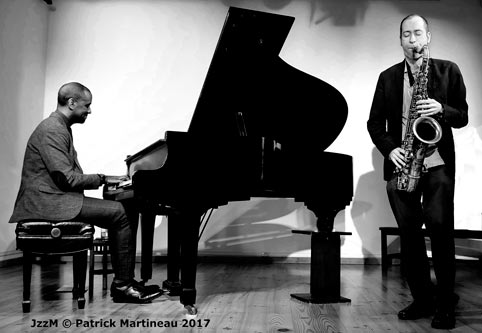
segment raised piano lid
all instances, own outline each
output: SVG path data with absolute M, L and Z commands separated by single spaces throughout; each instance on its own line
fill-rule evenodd
M 346 101 L 339 91 L 325 82 L 301 71 L 288 64 L 279 57 L 279 53 L 294 21 L 293 17 L 232 7 L 229 10 L 190 124 L 188 132 L 198 135 L 218 137 L 222 141 L 230 137 L 243 135 L 239 121 L 241 113 L 248 136 L 276 138 L 285 148 L 317 148 L 326 149 L 336 138 L 344 127 L 348 112 Z

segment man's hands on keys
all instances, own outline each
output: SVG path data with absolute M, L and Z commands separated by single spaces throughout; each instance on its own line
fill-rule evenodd
M 428 99 L 420 100 L 416 102 L 416 107 L 418 114 L 422 117 L 428 116 L 432 116 L 443 112 L 443 106 L 437 101 L 433 99 L 429 98 Z M 406 154 L 405 150 L 400 147 L 393 149 L 390 153 L 388 157 L 391 162 L 396 166 L 397 170 L 401 170 L 407 163 Z M 427 155 L 428 156 L 434 151 L 433 146 L 431 150 Z
M 401 169 L 405 166 L 406 162 L 405 155 L 405 150 L 400 147 L 399 147 L 392 150 L 389 155 L 389 159 L 393 162 L 397 169 Z
M 439 102 L 434 99 L 430 98 L 426 99 L 417 101 L 416 106 L 417 111 L 420 116 L 432 116 L 443 112 L 443 107 Z
M 105 178 L 105 183 L 108 185 L 116 185 L 120 184 L 120 183 L 128 180 L 129 178 L 129 177 L 125 175 L 121 176 L 116 176 L 106 175 Z

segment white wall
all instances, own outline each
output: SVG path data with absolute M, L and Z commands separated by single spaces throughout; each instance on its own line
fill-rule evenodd
M 470 123 L 465 129 L 455 131 L 458 154 L 458 168 L 456 202 L 456 226 L 481 229 L 481 211 L 476 199 L 481 197 L 480 188 L 482 149 L 482 118 L 478 112 L 482 104 L 479 88 L 481 83 L 480 40 L 482 8 L 477 0 L 405 1 L 322 0 L 290 1 L 243 1 L 213 0 L 207 1 L 141 0 L 137 1 L 105 0 L 54 0 L 56 10 L 49 13 L 48 43 L 45 88 L 44 117 L 54 111 L 58 86 L 69 81 L 80 81 L 93 91 L 92 114 L 84 125 L 73 127 L 77 151 L 85 172 L 125 173 L 124 158 L 164 136 L 166 130 L 187 130 L 228 9 L 230 5 L 294 16 L 296 20 L 280 56 L 294 67 L 330 83 L 344 95 L 349 107 L 348 121 L 342 133 L 328 150 L 353 155 L 355 195 L 352 204 L 336 218 L 336 229 L 354 233 L 344 239 L 341 256 L 351 258 L 379 256 L 380 250 L 378 226 L 396 225 L 387 201 L 382 178 L 382 158 L 374 148 L 366 130 L 366 123 L 377 78 L 382 70 L 403 59 L 398 37 L 399 21 L 408 14 L 416 12 L 426 16 L 431 23 L 432 37 L 431 56 L 455 61 L 460 67 L 467 83 Z M 199 244 L 203 253 L 220 254 L 291 256 L 309 256 L 309 236 L 291 235 L 291 229 L 313 228 L 315 221 L 314 215 L 302 205 L 285 199 L 255 199 L 248 202 L 233 203 L 216 210 Z M 164 219 L 159 218 L 155 236 L 155 250 L 163 254 L 166 247 Z M 10 190 L 6 202 L 13 202 L 14 193 Z M 101 197 L 98 191 L 90 191 L 89 195 Z M 20 117 L 11 121 L 24 124 Z M 10 155 L 19 154 L 19 150 L 10 151 Z
M 0 0 L 0 157 L 0 222 L 2 226 L 0 234 L 0 261 L 18 256 L 15 241 L 15 225 L 7 225 L 20 182 L 21 166 L 25 147 L 29 134 L 43 117 L 44 91 L 47 37 L 48 8 L 39 0 L 22 0 L 16 1 Z

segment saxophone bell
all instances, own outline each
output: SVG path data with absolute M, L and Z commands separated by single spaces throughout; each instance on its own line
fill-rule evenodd
M 431 117 L 423 116 L 416 119 L 413 124 L 413 132 L 416 138 L 420 141 L 426 144 L 434 144 L 441 140 L 442 134 L 442 129 L 438 121 Z

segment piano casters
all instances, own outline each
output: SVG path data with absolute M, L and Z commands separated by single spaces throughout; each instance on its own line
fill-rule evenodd
M 340 296 L 340 269 L 341 265 L 340 254 L 340 248 L 341 244 L 340 237 L 346 235 L 351 235 L 351 232 L 332 232 L 334 218 L 339 211 L 325 212 L 322 216 L 317 214 L 318 218 L 318 231 L 313 231 L 293 230 L 292 233 L 307 234 L 311 235 L 311 250 L 310 293 L 291 294 L 292 297 L 303 302 L 318 304 L 351 302 L 350 299 Z

